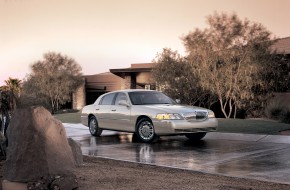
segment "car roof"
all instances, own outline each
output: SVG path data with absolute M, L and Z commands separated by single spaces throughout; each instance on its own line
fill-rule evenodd
M 125 90 L 120 90 L 108 92 L 109 93 L 123 92 L 132 92 L 145 91 L 154 91 L 156 90 L 152 90 L 140 89 L 123 89 Z
M 106 95 L 114 93 L 122 92 L 126 93 L 133 92 L 146 92 L 144 91 L 152 92 L 156 92 L 157 91 L 153 90 L 139 89 L 126 89 L 122 90 L 118 90 L 105 93 L 98 97 L 94 104 L 97 102 L 98 102 Z

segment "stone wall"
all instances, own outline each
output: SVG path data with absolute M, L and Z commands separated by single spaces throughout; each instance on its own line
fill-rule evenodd
M 136 76 L 126 75 L 124 78 L 123 83 L 122 81 L 121 87 L 122 91 L 124 89 L 136 89 Z
M 73 109 L 79 110 L 83 108 L 86 104 L 86 94 L 85 83 L 85 79 L 83 82 L 73 94 Z

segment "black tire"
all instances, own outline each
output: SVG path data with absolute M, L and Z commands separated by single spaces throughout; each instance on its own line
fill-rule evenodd
M 141 142 L 149 143 L 153 142 L 156 138 L 154 127 L 152 121 L 148 118 L 143 118 L 137 123 L 136 127 L 136 131 L 135 132 L 137 139 Z
M 99 128 L 97 120 L 95 116 L 91 116 L 89 119 L 89 124 L 88 122 L 89 128 L 89 130 L 92 136 L 100 136 L 102 132 L 102 129 Z
M 198 141 L 202 139 L 207 133 L 205 132 L 198 132 L 200 133 L 195 133 L 185 134 L 185 135 L 189 140 L 194 141 Z

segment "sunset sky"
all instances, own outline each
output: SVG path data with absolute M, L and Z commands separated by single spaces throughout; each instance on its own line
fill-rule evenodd
M 206 16 L 216 12 L 236 13 L 242 19 L 247 18 L 252 21 L 261 23 L 278 38 L 290 36 L 290 0 L 0 0 L 0 86 L 4 84 L 3 81 L 11 77 L 22 79 L 30 72 L 30 65 L 42 58 L 43 54 L 50 51 L 59 52 L 75 59 L 82 66 L 84 75 L 106 72 L 112 69 L 130 67 L 130 63 L 144 63 L 151 62 L 159 51 L 160 53 L 164 47 L 168 47 L 178 51 L 183 54 L 184 50 L 180 37 L 197 28 L 203 29 L 206 25 Z

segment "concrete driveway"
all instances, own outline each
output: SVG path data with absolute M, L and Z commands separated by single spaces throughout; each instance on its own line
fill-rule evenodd
M 109 131 L 104 131 L 102 136 L 97 138 L 90 135 L 88 128 L 80 124 L 64 124 L 68 136 L 77 141 L 81 146 L 83 154 L 87 155 L 127 161 L 169 167 L 191 170 L 215 174 L 268 181 L 290 184 L 290 136 L 266 135 L 241 134 L 233 133 L 208 133 L 203 140 L 195 143 L 188 141 L 185 137 L 179 136 L 165 137 L 161 137 L 157 143 L 149 144 L 132 142 L 133 136 L 127 133 L 120 133 Z

